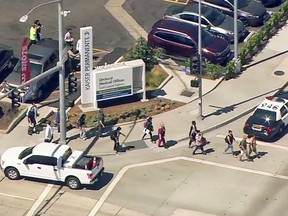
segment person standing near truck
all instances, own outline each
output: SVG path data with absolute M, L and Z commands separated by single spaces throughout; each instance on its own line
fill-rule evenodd
M 30 41 L 28 45 L 28 49 L 30 48 L 32 44 L 36 44 L 37 35 L 37 31 L 36 26 L 37 28 L 36 24 L 32 24 L 30 28 L 29 35 L 29 39 Z

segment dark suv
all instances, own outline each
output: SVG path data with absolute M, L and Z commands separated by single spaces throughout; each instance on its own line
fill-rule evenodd
M 8 45 L 0 44 L 0 76 L 2 76 L 2 75 L 6 69 L 12 69 L 13 65 L 12 61 L 14 57 L 13 53 L 13 49 L 9 46 Z
M 170 54 L 174 56 L 185 57 L 189 57 L 197 53 L 198 43 L 198 27 L 192 24 L 183 22 L 179 22 L 172 20 L 160 20 L 154 24 L 151 30 L 148 35 L 148 42 L 150 46 L 155 47 L 163 48 L 167 54 Z M 203 61 L 208 61 L 212 63 L 219 64 L 226 64 L 229 60 L 233 58 L 229 45 L 227 41 L 221 38 L 214 36 L 210 33 L 203 29 L 202 30 L 202 53 Z
M 31 73 L 31 79 L 50 69 L 56 65 L 59 59 L 58 54 L 58 41 L 51 39 L 43 39 L 35 45 L 33 45 L 30 47 L 28 56 L 29 58 Z M 50 88 L 56 82 L 58 82 L 58 73 L 56 72 L 38 81 L 29 87 L 25 89 L 23 98 L 23 102 L 33 101 L 41 99 L 42 97 L 46 95 L 47 88 Z M 21 62 L 15 67 L 14 73 L 13 71 L 8 77 L 7 80 L 10 86 L 15 87 L 21 84 Z
M 245 25 L 255 26 L 259 26 L 263 25 L 265 21 L 266 21 L 270 18 L 270 14 L 267 11 L 263 4 L 257 1 L 253 0 L 238 0 L 238 19 L 240 19 L 244 24 Z M 219 10 L 223 13 L 233 17 L 234 15 L 234 0 L 202 0 L 201 3 Z M 199 2 L 199 0 L 190 0 L 190 2 L 194 1 L 195 2 Z

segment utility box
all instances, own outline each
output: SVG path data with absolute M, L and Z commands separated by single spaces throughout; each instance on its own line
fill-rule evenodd
M 190 86 L 193 87 L 198 88 L 199 87 L 199 83 L 198 79 L 195 79 L 190 81 Z

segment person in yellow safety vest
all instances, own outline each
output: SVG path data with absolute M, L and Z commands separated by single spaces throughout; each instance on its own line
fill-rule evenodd
M 37 37 L 36 26 L 37 28 L 36 24 L 34 24 L 30 27 L 29 36 L 30 42 L 28 46 L 28 50 L 32 44 L 36 44 L 36 39 Z

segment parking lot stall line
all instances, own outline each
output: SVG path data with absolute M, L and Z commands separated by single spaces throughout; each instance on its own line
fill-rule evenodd
M 35 212 L 40 205 L 44 200 L 45 198 L 53 187 L 55 185 L 51 184 L 47 184 L 47 185 L 40 195 L 36 201 L 30 209 L 26 215 L 27 216 L 33 216 Z
M 109 196 L 118 183 L 124 175 L 129 169 L 134 168 L 145 166 L 160 164 L 179 160 L 184 160 L 188 161 L 207 165 L 214 166 L 227 169 L 239 171 L 254 174 L 259 175 L 276 178 L 286 180 L 288 180 L 288 176 L 280 175 L 272 173 L 261 171 L 251 169 L 243 168 L 215 162 L 207 161 L 204 160 L 180 156 L 180 157 L 169 158 L 165 159 L 158 160 L 129 165 L 123 167 L 111 183 L 95 205 L 91 211 L 88 216 L 94 216 L 100 209 L 103 204 Z

